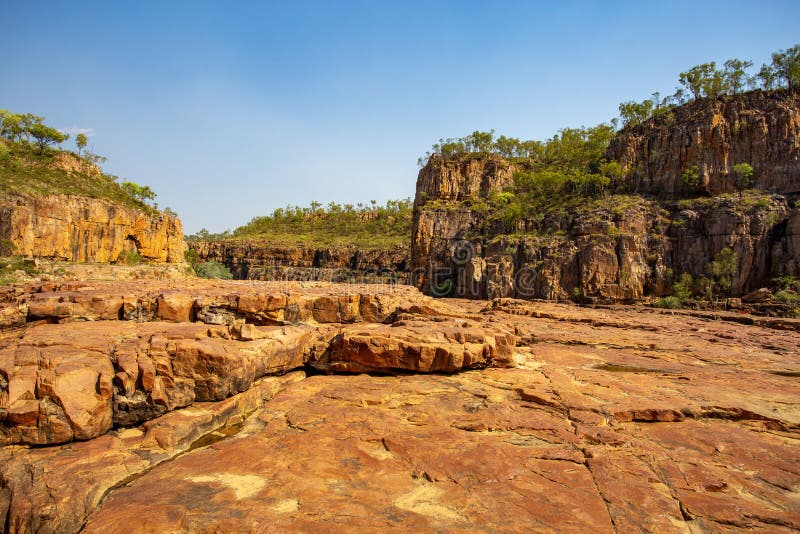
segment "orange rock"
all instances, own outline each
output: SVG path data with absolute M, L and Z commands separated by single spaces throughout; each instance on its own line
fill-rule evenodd
M 364 323 L 363 288 L 291 285 L 285 309 L 291 313 L 338 310 L 358 294 L 359 322 L 295 325 L 254 324 L 261 303 L 240 312 L 234 295 L 244 284 L 201 282 L 186 290 L 223 310 L 243 314 L 254 322 L 214 326 L 201 323 L 106 321 L 42 324 L 0 334 L 0 425 L 5 443 L 51 444 L 47 447 L 0 446 L 0 523 L 12 531 L 104 532 L 169 530 L 312 531 L 326 529 L 454 531 L 791 531 L 800 529 L 796 490 L 800 485 L 800 384 L 800 341 L 795 331 L 630 308 L 594 309 L 550 303 L 443 301 L 414 300 L 414 293 L 380 294 L 385 303 L 398 299 L 389 324 Z M 349 374 L 256 378 L 262 374 L 310 365 L 327 372 L 338 366 Z M 136 295 L 144 301 L 165 293 L 166 287 L 143 286 Z M 102 429 L 109 416 L 115 428 L 88 441 L 64 443 Z M 64 291 L 108 291 L 102 286 Z M 258 286 L 270 294 L 275 286 Z

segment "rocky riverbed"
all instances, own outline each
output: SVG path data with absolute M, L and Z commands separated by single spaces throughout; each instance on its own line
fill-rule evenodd
M 589 309 L 570 305 L 501 299 L 491 301 L 433 300 L 406 286 L 151 280 L 147 281 L 39 283 L 4 287 L 0 300 L 0 521 L 4 532 L 291 531 L 460 531 L 726 532 L 744 530 L 788 532 L 800 529 L 800 320 L 758 321 L 739 314 L 700 317 L 630 308 Z

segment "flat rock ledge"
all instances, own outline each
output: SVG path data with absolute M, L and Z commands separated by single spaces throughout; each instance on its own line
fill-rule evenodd
M 406 286 L 148 280 L 132 282 L 72 282 L 5 287 L 0 298 L 0 532 L 356 531 L 561 532 L 673 532 L 796 531 L 800 524 L 800 340 L 793 328 L 657 313 L 625 308 L 601 309 L 503 299 L 489 302 L 431 299 Z

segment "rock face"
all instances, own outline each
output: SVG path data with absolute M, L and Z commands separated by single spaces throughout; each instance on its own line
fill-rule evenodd
M 667 294 L 676 276 L 683 272 L 702 277 L 707 266 L 724 247 L 732 248 L 737 258 L 736 274 L 732 282 L 732 293 L 738 295 L 759 288 L 775 275 L 800 275 L 799 211 L 783 198 L 764 197 L 750 204 L 739 203 L 734 197 L 689 203 L 663 203 L 638 197 L 628 197 L 623 205 L 599 206 L 595 209 L 543 222 L 552 230 L 551 234 L 514 236 L 485 234 L 485 217 L 463 205 L 455 209 L 421 207 L 414 220 L 412 250 L 412 283 L 430 295 L 475 298 L 513 297 L 531 299 L 567 299 L 576 297 L 604 302 L 639 300 L 646 296 Z
M 458 313 L 406 286 L 333 286 L 326 284 L 227 283 L 186 280 L 181 282 L 64 283 L 17 288 L 3 295 L 2 316 L 7 333 L 0 345 L 0 444 L 47 445 L 94 438 L 113 428 L 134 425 L 196 402 L 218 401 L 247 390 L 260 377 L 306 367 L 324 371 L 359 372 L 449 372 L 511 363 L 516 338 L 512 328 L 483 326 L 483 320 L 453 319 Z
M 435 156 L 431 157 L 427 165 L 420 171 L 417 186 L 415 201 L 416 206 L 432 200 L 447 201 L 458 201 L 487 196 L 489 192 L 501 189 L 512 181 L 513 175 L 519 169 L 514 165 L 497 156 L 490 155 L 485 157 L 468 157 L 456 160 L 448 160 Z
M 43 197 L 6 197 L 0 203 L 0 239 L 12 245 L 12 252 L 22 255 L 83 262 L 112 262 L 129 252 L 137 252 L 146 260 L 152 262 L 183 262 L 185 249 L 182 226 L 179 220 L 161 212 L 152 214 L 106 200 L 75 196 L 52 195 Z
M 506 299 L 489 302 L 427 299 L 408 287 L 390 295 L 376 287 L 311 284 L 216 283 L 198 282 L 185 292 L 160 281 L 137 293 L 137 303 L 156 299 L 156 315 L 141 315 L 140 322 L 107 317 L 98 303 L 91 321 L 86 307 L 73 306 L 71 315 L 51 309 L 49 323 L 32 319 L 1 338 L 0 405 L 4 428 L 22 428 L 25 420 L 61 420 L 80 441 L 43 447 L 0 445 L 0 521 L 5 532 L 303 531 L 311 530 L 508 532 L 535 531 L 650 532 L 764 531 L 788 532 L 800 529 L 800 446 L 800 343 L 797 330 L 800 322 L 721 314 L 717 320 L 629 307 L 598 309 Z M 192 300 L 194 313 L 201 306 L 243 311 L 245 322 L 217 325 L 184 319 L 182 302 Z M 64 287 L 64 304 L 110 300 L 112 285 Z M 256 325 L 255 316 L 297 305 L 312 314 L 296 324 Z M 119 421 L 120 400 L 137 396 L 164 409 L 153 414 L 139 409 L 136 421 Z M 304 361 L 326 371 L 340 370 L 346 373 L 307 375 L 302 371 L 256 378 L 270 366 L 278 374 Z M 9 423 L 9 396 L 17 403 L 39 403 L 39 409 Z M 16 305 L 32 304 L 37 294 L 18 287 Z M 457 374 L 418 372 L 468 369 Z
M 219 261 L 229 268 L 236 279 L 345 282 L 351 279 L 363 281 L 394 281 L 404 284 L 407 280 L 408 249 L 404 247 L 381 249 L 361 249 L 354 247 L 311 248 L 277 246 L 258 240 L 244 239 L 225 241 L 195 241 L 190 245 L 204 261 Z
M 575 299 L 604 302 L 631 301 L 668 294 L 674 281 L 684 272 L 699 277 L 724 247 L 736 252 L 737 263 L 731 291 L 735 297 L 763 286 L 772 276 L 800 274 L 799 211 L 796 198 L 800 190 L 800 105 L 797 92 L 758 92 L 691 103 L 637 127 L 623 130 L 608 148 L 608 156 L 618 160 L 628 173 L 616 186 L 625 194 L 608 195 L 575 209 L 554 210 L 513 225 L 486 219 L 485 210 L 490 193 L 510 184 L 517 167 L 497 157 L 472 155 L 448 162 L 434 156 L 420 172 L 417 180 L 410 263 L 412 283 L 429 295 L 476 298 Z M 755 170 L 756 186 L 779 194 L 749 194 L 740 200 L 734 195 L 677 200 L 662 195 L 679 192 L 680 173 L 695 164 L 702 170 L 703 188 L 690 194 L 735 192 L 731 174 L 734 163 L 749 162 Z
M 617 160 L 627 172 L 619 184 L 627 191 L 658 195 L 679 195 L 682 191 L 680 181 L 682 172 L 694 166 L 698 167 L 701 191 L 712 194 L 737 191 L 732 167 L 739 163 L 749 163 L 753 168 L 757 188 L 787 194 L 800 194 L 800 91 L 754 91 L 740 95 L 697 100 L 635 127 L 625 129 L 612 142 L 606 155 L 610 159 Z

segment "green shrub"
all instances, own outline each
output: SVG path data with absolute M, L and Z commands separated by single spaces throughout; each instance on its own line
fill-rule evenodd
M 200 278 L 230 280 L 234 278 L 230 270 L 222 263 L 214 261 L 207 262 L 202 262 L 195 265 L 194 267 L 196 275 Z
M 193 248 L 189 248 L 185 251 L 184 255 L 186 262 L 190 264 L 194 269 L 194 266 L 200 263 L 201 261 L 200 257 L 196 250 L 192 249 Z
M 583 299 L 583 295 L 582 291 L 580 287 L 574 287 L 570 293 L 570 299 L 575 302 L 579 302 Z
M 144 263 L 144 258 L 136 251 L 127 251 L 121 255 L 119 262 L 128 265 L 138 265 Z
M 678 299 L 682 303 L 689 299 L 692 295 L 694 283 L 693 277 L 688 273 L 683 273 L 680 277 L 679 281 L 673 285 L 673 296 Z
M 40 273 L 40 271 L 36 266 L 34 261 L 28 260 L 21 256 L 15 255 L 16 256 L 0 257 L 0 284 L 7 284 L 19 282 L 18 275 L 18 271 L 22 271 L 27 275 L 32 276 Z
M 669 309 L 677 309 L 681 308 L 683 304 L 681 300 L 674 296 L 665 297 L 659 298 L 656 302 L 655 306 L 660 308 Z
M 800 303 L 800 295 L 797 293 L 789 289 L 784 289 L 777 292 L 773 295 L 772 300 L 775 302 L 786 304 L 791 304 Z

